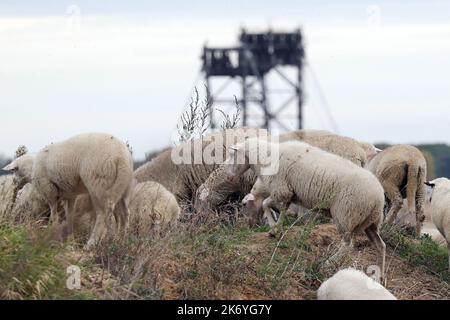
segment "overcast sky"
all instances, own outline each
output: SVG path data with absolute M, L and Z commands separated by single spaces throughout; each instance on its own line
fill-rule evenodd
M 81 132 L 108 132 L 130 142 L 137 158 L 142 158 L 146 152 L 169 145 L 194 81 L 199 73 L 201 49 L 206 40 L 211 45 L 235 45 L 240 28 L 259 29 L 267 28 L 291 30 L 301 25 L 304 34 L 307 60 L 319 81 L 341 134 L 372 142 L 412 143 L 427 142 L 450 142 L 450 1 L 348 1 L 280 1 L 165 1 L 95 1 L 1 1 L 0 5 L 0 152 L 11 156 L 18 145 L 25 144 L 31 151 L 37 151 L 47 143 L 64 139 Z M 325 115 L 318 90 L 307 69 L 305 73 L 305 127 L 332 129 Z

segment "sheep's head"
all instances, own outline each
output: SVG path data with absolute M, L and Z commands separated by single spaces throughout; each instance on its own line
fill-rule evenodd
M 364 151 L 366 155 L 367 161 L 367 163 L 371 161 L 378 153 L 382 151 L 381 149 L 375 147 L 373 144 L 365 142 L 360 142 L 360 144 Z
M 194 204 L 195 211 L 200 212 L 204 211 L 208 206 L 208 198 L 210 194 L 210 189 L 203 184 L 197 189 Z
M 279 144 L 271 142 L 266 139 L 261 139 L 255 137 L 244 140 L 246 141 L 229 147 L 228 150 L 229 155 L 225 163 L 228 167 L 228 175 L 231 177 L 241 176 L 247 169 L 251 168 L 256 175 L 272 175 L 277 173 L 279 168 Z
M 427 195 L 430 202 L 432 199 L 433 194 L 435 190 L 440 188 L 443 187 L 447 189 L 450 189 L 450 180 L 446 178 L 442 177 L 441 178 L 437 178 L 431 181 L 426 181 L 425 184 L 427 187 Z
M 32 171 L 34 162 L 34 158 L 32 155 L 26 154 L 21 156 L 20 156 L 12 161 L 12 162 L 3 168 L 3 170 L 8 171 L 14 172 L 17 177 L 23 179 L 27 182 L 31 182 Z
M 263 215 L 262 203 L 264 199 L 260 199 L 254 196 L 253 194 L 249 193 L 243 198 L 242 203 L 244 205 L 242 210 L 244 215 L 246 224 L 250 226 L 262 225 Z
M 427 197 L 430 202 L 432 200 L 432 196 L 435 185 L 434 183 L 427 181 L 426 180 L 425 184 L 427 187 Z
M 234 181 L 240 177 L 245 171 L 249 169 L 250 165 L 247 152 L 244 144 L 239 144 L 228 147 L 228 156 L 224 164 L 226 165 L 227 169 L 227 175 L 229 180 Z

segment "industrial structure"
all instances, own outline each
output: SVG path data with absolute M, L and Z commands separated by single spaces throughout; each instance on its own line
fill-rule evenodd
M 302 71 L 304 59 L 304 52 L 301 29 L 298 29 L 294 32 L 277 32 L 269 31 L 262 33 L 250 33 L 243 29 L 239 37 L 239 45 L 234 47 L 204 47 L 202 57 L 202 70 L 209 93 L 209 97 L 212 105 L 210 117 L 210 125 L 213 130 L 218 126 L 215 106 L 222 107 L 227 104 L 239 103 L 241 110 L 241 120 L 243 126 L 251 125 L 271 129 L 275 124 L 283 130 L 292 129 L 293 120 L 296 128 L 302 129 L 302 105 L 303 101 L 302 84 Z M 281 88 L 277 87 L 275 91 L 267 80 L 267 76 L 271 71 L 279 75 Z M 240 88 L 239 92 L 234 92 L 234 96 L 221 96 L 231 82 L 237 82 Z M 273 94 L 277 94 L 282 91 L 288 94 L 283 101 L 278 101 L 276 106 L 271 96 Z M 293 112 L 287 117 L 281 117 L 282 112 L 289 108 Z M 217 89 L 216 83 L 221 78 L 223 83 Z M 287 73 L 286 67 L 291 71 Z

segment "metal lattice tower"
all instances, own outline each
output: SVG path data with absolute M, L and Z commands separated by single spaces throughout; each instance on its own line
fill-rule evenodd
M 286 125 L 285 120 L 280 115 L 286 108 L 294 106 L 295 113 L 288 116 L 289 121 L 295 120 L 297 128 L 302 129 L 302 104 L 303 100 L 302 87 L 302 71 L 304 56 L 301 30 L 290 33 L 281 32 L 249 33 L 244 28 L 239 37 L 239 45 L 235 47 L 204 47 L 202 57 L 202 69 L 209 92 L 212 105 L 210 119 L 212 129 L 217 128 L 217 120 L 215 114 L 215 105 L 235 104 L 235 96 L 221 96 L 231 82 L 237 82 L 241 92 L 233 92 L 241 95 L 236 98 L 242 110 L 241 120 L 243 126 L 251 125 L 271 129 L 273 123 L 277 123 L 282 129 L 286 130 L 290 127 Z M 276 105 L 268 98 L 272 94 L 277 94 L 269 87 L 270 83 L 267 80 L 267 74 L 272 71 L 278 75 L 284 88 L 280 89 L 289 94 L 288 98 Z M 214 81 L 220 78 L 227 80 L 218 88 L 214 88 Z M 294 77 L 286 72 L 284 67 L 295 68 Z

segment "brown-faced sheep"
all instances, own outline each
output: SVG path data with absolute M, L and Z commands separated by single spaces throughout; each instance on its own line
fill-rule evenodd
M 387 217 L 388 224 L 394 222 L 398 212 L 401 208 L 403 203 L 403 199 L 407 198 L 408 208 L 411 213 L 416 215 L 416 236 L 420 236 L 421 227 L 424 217 L 423 211 L 426 191 L 424 183 L 427 176 L 426 161 L 420 150 L 412 146 L 406 145 L 394 145 L 377 154 L 370 162 L 367 167 L 376 176 L 383 186 L 387 201 L 387 203 L 390 207 Z

